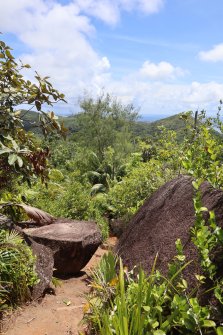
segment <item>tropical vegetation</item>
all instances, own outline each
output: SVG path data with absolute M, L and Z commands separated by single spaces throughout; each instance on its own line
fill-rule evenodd
M 199 186 L 202 181 L 209 181 L 214 187 L 223 188 L 223 125 L 220 117 L 222 101 L 215 117 L 207 118 L 205 111 L 187 112 L 159 122 L 149 124 L 138 121 L 138 111 L 131 105 L 124 105 L 111 95 L 103 93 L 99 97 L 84 96 L 80 103 L 80 113 L 69 118 L 57 118 L 53 111 L 46 112 L 45 106 L 52 108 L 55 103 L 64 101 L 64 95 L 55 90 L 47 77 L 43 78 L 36 73 L 34 82 L 25 79 L 20 72 L 30 65 L 19 64 L 13 56 L 9 47 L 1 40 L 0 45 L 0 197 L 2 212 L 15 221 L 24 216 L 15 204 L 28 204 L 46 211 L 56 217 L 65 217 L 83 220 L 95 220 L 101 229 L 104 238 L 108 237 L 112 220 L 120 219 L 126 224 L 150 195 L 163 184 L 180 174 L 187 174 L 193 176 L 196 195 L 194 201 L 196 220 L 190 235 L 199 252 L 201 265 L 206 277 L 197 276 L 197 286 L 201 285 L 204 280 L 211 280 L 215 297 L 218 301 L 218 311 L 214 310 L 208 305 L 201 305 L 195 291 L 190 289 L 183 275 L 183 269 L 187 266 L 180 239 L 176 241 L 176 257 L 169 266 L 169 275 L 165 277 L 156 268 L 156 258 L 152 272 L 148 275 L 142 269 L 137 273 L 132 269 L 126 269 L 124 264 L 111 253 L 105 256 L 92 276 L 92 291 L 85 309 L 89 332 L 93 334 L 115 334 L 126 335 L 149 334 L 157 335 L 172 334 L 223 334 L 223 327 L 215 316 L 222 310 L 223 296 L 222 281 L 216 278 L 216 269 L 209 255 L 212 249 L 223 244 L 223 233 L 215 219 L 214 213 L 210 213 L 209 226 L 204 222 L 202 214 L 206 210 L 200 201 Z M 12 230 L 1 228 L 0 233 L 0 311 L 7 307 L 20 303 L 29 298 L 30 287 L 36 284 L 38 279 L 35 273 L 35 259 L 21 237 Z

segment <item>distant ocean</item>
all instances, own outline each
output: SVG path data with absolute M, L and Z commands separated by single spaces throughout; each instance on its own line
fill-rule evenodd
M 151 122 L 166 118 L 167 117 L 171 115 L 161 114 L 146 114 L 148 115 L 144 114 L 146 115 L 140 115 L 139 119 L 137 120 L 145 122 Z

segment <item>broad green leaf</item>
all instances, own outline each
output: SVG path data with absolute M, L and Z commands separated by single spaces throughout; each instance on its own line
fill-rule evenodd
M 206 278 L 205 276 L 201 275 L 195 275 L 196 279 L 202 283 L 203 283 Z
M 185 288 L 187 288 L 188 287 L 187 282 L 185 279 L 182 279 L 182 283 Z
M 5 153 L 9 153 L 13 151 L 9 148 L 4 147 L 6 148 L 2 149 L 0 149 L 0 155 Z
M 177 255 L 176 257 L 178 260 L 182 262 L 185 261 L 185 256 L 183 255 Z
M 14 150 L 16 151 L 20 148 L 19 147 L 15 140 L 12 139 L 11 142 Z
M 14 58 L 8 49 L 5 51 L 7 57 L 12 60 Z
M 36 100 L 35 103 L 36 107 L 38 111 L 41 111 L 41 105 L 40 101 Z
M 30 104 L 34 102 L 36 98 L 36 94 L 34 95 L 33 95 L 29 98 L 28 103 Z
M 215 219 L 215 213 L 213 211 L 209 211 L 210 219 Z
M 215 327 L 216 325 L 214 321 L 210 320 L 204 320 L 203 325 L 205 327 Z
M 197 189 L 198 191 L 199 186 L 197 182 L 193 181 L 192 180 L 192 184 L 196 191 Z
M 8 161 L 9 165 L 13 165 L 17 159 L 18 156 L 17 155 L 13 153 L 14 154 L 10 154 L 8 157 Z
M 15 140 L 9 135 L 4 137 L 11 142 L 14 149 L 16 152 L 19 148 L 19 147 Z
M 154 321 L 156 322 L 152 323 L 152 325 L 151 325 L 153 329 L 157 328 L 159 326 L 159 322 L 158 321 Z
M 217 335 L 223 335 L 223 327 L 218 327 L 217 330 Z
M 201 207 L 200 210 L 200 211 L 207 212 L 209 210 L 205 207 Z
M 19 167 L 22 167 L 23 165 L 23 161 L 21 157 L 17 156 L 17 160 Z
M 167 334 L 163 331 L 161 330 L 157 330 L 155 331 L 154 331 L 153 335 L 165 335 Z

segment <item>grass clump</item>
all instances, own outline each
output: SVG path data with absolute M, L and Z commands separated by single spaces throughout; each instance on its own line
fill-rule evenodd
M 187 282 L 183 277 L 183 271 L 188 264 L 184 262 L 181 251 L 181 243 L 179 239 L 176 244 L 178 254 L 170 267 L 169 275 L 165 277 L 158 271 L 156 271 L 156 258 L 151 272 L 148 276 L 141 268 L 137 274 L 124 267 L 121 259 L 118 259 L 111 253 L 103 257 L 99 266 L 93 274 L 91 287 L 94 288 L 88 298 L 88 302 L 85 307 L 85 320 L 88 325 L 88 334 L 113 335 L 136 335 L 195 334 L 215 334 L 217 330 L 221 335 L 221 327 L 216 328 L 216 324 L 211 318 L 211 312 L 209 306 L 201 306 L 194 290 L 189 290 Z M 119 266 L 118 274 L 116 274 L 117 262 Z M 198 280 L 198 288 L 201 283 Z
M 32 253 L 30 248 L 24 243 L 23 239 L 19 236 L 17 232 L 13 231 L 10 232 L 1 228 L 0 233 L 0 312 L 1 312 L 10 307 L 12 307 L 25 301 L 30 298 L 30 288 L 38 283 L 38 278 L 35 272 L 35 258 Z

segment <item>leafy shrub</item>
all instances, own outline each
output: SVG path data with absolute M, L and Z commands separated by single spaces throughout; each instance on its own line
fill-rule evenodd
M 1 228 L 0 233 L 0 311 L 2 311 L 6 308 L 23 302 L 30 298 L 30 288 L 38 283 L 38 278 L 35 272 L 35 258 L 32 253 L 30 248 L 26 245 L 21 237 L 14 231 L 9 232 Z
M 125 218 L 126 221 L 136 212 L 146 199 L 150 195 L 163 184 L 176 176 L 176 172 L 167 167 L 161 162 L 155 159 L 152 159 L 148 162 L 144 163 L 140 163 L 130 171 L 128 175 L 124 177 L 122 181 L 114 185 L 110 190 L 108 194 L 108 203 L 112 206 L 115 217 L 120 217 Z
M 89 298 L 88 303 L 85 307 L 85 318 L 90 325 L 89 330 L 91 334 L 110 335 L 114 334 L 121 335 L 134 335 L 145 334 L 160 335 L 180 333 L 183 334 L 209 334 L 211 329 L 215 328 L 215 322 L 210 319 L 210 313 L 209 308 L 200 305 L 197 298 L 190 295 L 187 291 L 187 284 L 182 275 L 182 271 L 186 265 L 179 268 L 174 272 L 170 278 L 165 278 L 157 271 L 155 271 L 155 260 L 153 269 L 149 277 L 141 269 L 136 277 L 124 267 L 120 259 L 119 273 L 117 276 L 115 270 L 116 262 L 115 258 L 110 255 L 106 260 L 110 266 L 100 266 L 93 276 L 93 282 L 91 285 L 94 289 Z M 114 275 L 113 279 L 108 274 Z M 174 281 L 177 276 L 178 278 L 177 282 Z M 102 259 L 102 264 L 106 261 Z
M 77 171 L 69 175 L 64 180 L 56 182 L 57 180 L 48 183 L 48 188 L 43 188 L 41 184 L 38 182 L 32 190 L 23 190 L 27 200 L 31 204 L 48 212 L 55 217 L 59 217 L 70 218 L 76 220 L 94 220 L 100 228 L 104 238 L 108 237 L 108 223 L 106 217 L 104 217 L 105 199 L 99 196 L 91 197 L 91 185 L 86 179 L 82 178 L 83 182 L 77 181 L 80 177 L 78 171 Z M 62 175 L 55 173 L 55 169 L 53 174 L 54 178 L 57 174 L 60 180 Z
M 223 129 L 221 121 L 215 118 L 205 118 L 205 113 L 204 110 L 201 114 L 195 113 L 195 127 L 188 126 L 187 129 L 188 132 L 184 139 L 182 154 L 180 158 L 182 165 L 182 169 L 188 174 L 194 177 L 199 180 L 206 180 L 210 182 L 213 186 L 218 188 L 223 186 L 223 175 L 222 154 L 223 146 L 222 135 L 221 133 Z M 213 126 L 217 130 L 220 126 L 219 132 L 214 131 Z M 184 116 L 187 118 L 187 115 Z
M 47 178 L 47 158 L 49 155 L 49 150 L 43 146 L 40 148 L 32 133 L 26 133 L 24 119 L 27 113 L 31 110 L 36 110 L 39 114 L 39 121 L 35 122 L 42 130 L 44 136 L 50 133 L 59 133 L 65 135 L 66 129 L 56 121 L 56 117 L 52 111 L 48 113 L 43 111 L 43 105 L 53 106 L 57 102 L 64 101 L 64 95 L 58 92 L 47 79 L 50 77 L 41 78 L 36 72 L 35 79 L 35 83 L 26 80 L 21 71 L 31 67 L 27 64 L 17 63 L 11 52 L 11 48 L 0 40 L 0 109 L 1 113 L 0 126 L 1 131 L 0 142 L 0 170 L 8 173 L 4 174 L 0 173 L 0 190 L 7 189 L 7 185 L 16 177 L 20 177 L 25 181 L 29 182 L 34 175 L 40 177 L 44 183 Z M 28 106 L 26 111 L 20 109 L 22 105 Z

